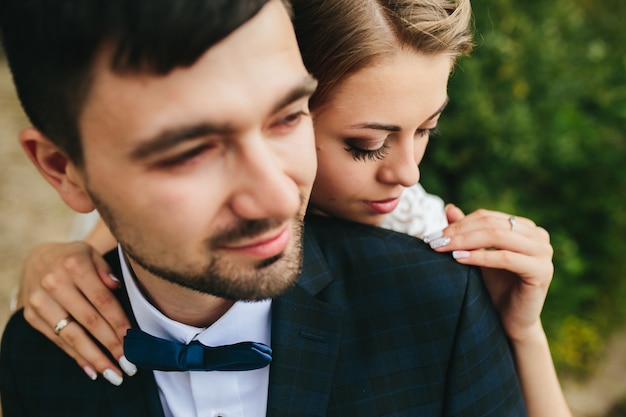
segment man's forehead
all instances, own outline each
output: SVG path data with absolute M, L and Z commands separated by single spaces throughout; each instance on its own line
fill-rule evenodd
M 85 106 L 92 120 L 109 117 L 120 125 L 131 126 L 134 130 L 126 132 L 136 138 L 154 137 L 160 133 L 182 125 L 209 123 L 214 126 L 244 124 L 246 117 L 254 122 L 299 98 L 310 95 L 315 84 L 302 63 L 290 20 L 282 4 L 276 0 L 269 2 L 259 14 L 222 41 L 206 51 L 194 64 L 187 68 L 178 68 L 163 77 L 149 74 L 115 74 L 110 67 L 112 48 L 107 46 L 100 51 L 97 64 L 94 69 L 93 88 Z

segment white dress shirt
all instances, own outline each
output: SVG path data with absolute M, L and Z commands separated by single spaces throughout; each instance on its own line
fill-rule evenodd
M 153 371 L 157 383 L 162 404 L 166 417 L 260 417 L 266 415 L 268 387 L 269 381 L 269 366 L 258 370 L 248 371 L 211 371 L 175 372 Z M 145 332 L 157 337 L 181 342 L 186 344 L 193 340 L 197 340 L 206 345 L 211 346 L 230 344 L 246 341 L 260 342 L 270 346 L 271 336 L 271 301 L 249 302 L 236 302 L 221 318 L 208 328 L 198 328 L 173 321 L 164 315 L 145 299 L 126 263 L 120 247 L 117 247 L 124 279 L 133 312 L 140 328 Z

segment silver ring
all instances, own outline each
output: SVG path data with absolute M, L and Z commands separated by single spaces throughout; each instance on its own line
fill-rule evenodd
M 514 231 L 516 224 L 516 216 L 512 215 L 508 218 L 508 220 L 510 224 L 510 230 L 513 231 Z
M 60 332 L 73 320 L 71 316 L 69 316 L 61 320 L 55 325 L 54 330 L 55 335 L 59 335 Z

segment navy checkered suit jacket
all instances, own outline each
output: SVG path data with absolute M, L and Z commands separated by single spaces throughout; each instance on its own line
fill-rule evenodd
M 306 221 L 304 266 L 298 285 L 274 301 L 272 307 L 272 346 L 274 353 L 270 371 L 267 416 L 522 416 L 526 414 L 510 351 L 497 317 L 476 270 L 456 263 L 447 255 L 435 253 L 417 239 L 384 230 L 338 220 L 311 216 Z M 69 357 L 26 324 L 20 312 L 10 320 L 5 332 L 0 357 L 0 384 L 4 417 L 25 416 L 163 416 L 154 378 L 150 371 L 140 371 L 136 376 L 126 379 L 121 387 L 114 387 L 101 379 L 91 383 Z M 118 268 L 117 258 L 107 258 Z M 121 301 L 128 307 L 127 298 Z

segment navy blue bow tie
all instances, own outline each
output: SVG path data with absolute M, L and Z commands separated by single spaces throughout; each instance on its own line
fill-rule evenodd
M 129 329 L 124 339 L 124 353 L 127 359 L 139 367 L 146 369 L 165 371 L 243 371 L 263 368 L 271 362 L 272 349 L 263 343 L 250 342 L 241 342 L 236 344 L 213 347 L 206 346 L 197 341 L 193 341 L 187 345 L 179 342 L 171 341 L 155 337 L 137 329 Z

